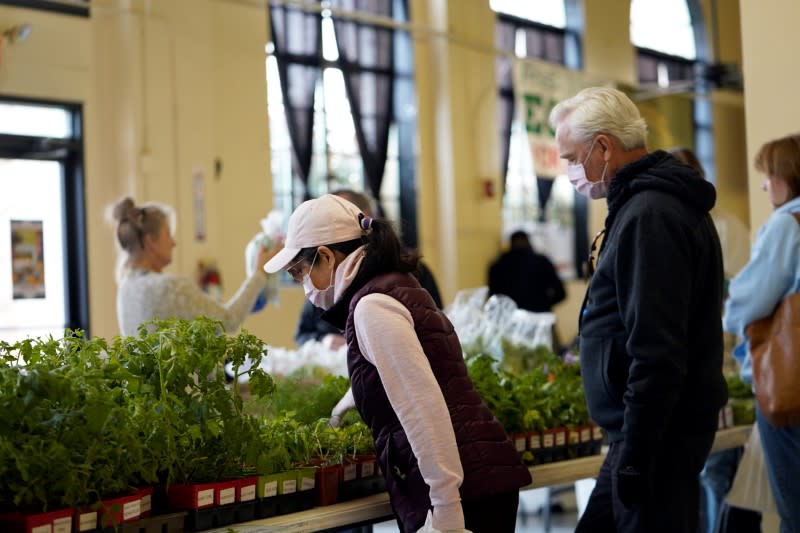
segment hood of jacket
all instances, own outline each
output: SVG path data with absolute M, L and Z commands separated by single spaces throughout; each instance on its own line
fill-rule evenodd
M 609 219 L 613 217 L 622 205 L 632 196 L 640 192 L 651 190 L 661 191 L 677 197 L 686 202 L 701 212 L 708 212 L 714 207 L 716 200 L 716 188 L 692 168 L 680 162 L 670 154 L 662 150 L 657 150 L 621 168 L 612 179 L 607 196 Z

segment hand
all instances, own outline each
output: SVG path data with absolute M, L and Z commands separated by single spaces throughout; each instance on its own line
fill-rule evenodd
M 263 268 L 266 263 L 280 251 L 283 249 L 283 239 L 278 239 L 275 244 L 272 248 L 268 249 L 262 246 L 257 257 L 256 262 L 256 270 L 264 272 Z
M 617 472 L 617 495 L 619 499 L 625 507 L 630 508 L 640 504 L 644 501 L 648 492 L 647 480 L 647 476 L 632 466 L 621 467 Z
M 343 335 L 334 333 L 330 333 L 325 335 L 322 339 L 322 344 L 331 350 L 335 351 L 345 345 L 345 339 Z

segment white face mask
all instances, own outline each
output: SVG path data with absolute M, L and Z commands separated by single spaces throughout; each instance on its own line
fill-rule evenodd
M 596 182 L 591 182 L 586 175 L 584 166 L 591 154 L 596 141 L 593 141 L 588 154 L 582 163 L 572 164 L 567 164 L 567 175 L 570 182 L 575 188 L 578 193 L 583 195 L 592 199 L 599 199 L 607 196 L 608 188 L 604 178 L 606 173 L 608 162 L 605 163 L 600 180 Z
M 317 289 L 310 278 L 310 274 L 317 256 L 317 251 L 312 261 L 311 266 L 303 278 L 302 284 L 306 298 L 314 305 L 324 310 L 330 309 L 333 305 L 335 300 L 334 283 L 334 276 L 335 268 L 331 270 L 329 285 L 326 289 Z

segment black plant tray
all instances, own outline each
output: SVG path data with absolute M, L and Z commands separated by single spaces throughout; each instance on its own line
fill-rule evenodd
M 276 515 L 282 515 L 307 510 L 313 508 L 314 504 L 314 490 L 308 490 L 275 496 L 269 499 L 275 500 L 276 510 Z
M 231 524 L 236 522 L 236 510 L 239 504 L 230 504 L 227 505 L 187 511 L 184 526 L 184 531 L 202 531 Z
M 383 477 L 379 475 L 364 478 L 360 478 L 340 483 L 338 491 L 338 496 L 337 501 L 341 502 L 348 501 L 359 498 L 382 492 L 386 490 L 385 481 Z
M 129 522 L 120 524 L 116 527 L 109 527 L 93 530 L 92 531 L 99 533 L 180 533 L 184 531 L 184 522 L 187 512 L 173 512 L 166 514 L 162 514 L 138 520 L 134 522 Z

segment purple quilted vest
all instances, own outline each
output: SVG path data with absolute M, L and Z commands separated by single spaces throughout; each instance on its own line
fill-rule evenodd
M 372 431 L 379 464 L 385 476 L 393 508 L 407 532 L 414 532 L 421 527 L 430 508 L 429 488 L 420 474 L 417 462 L 404 431 L 390 404 L 376 368 L 360 354 L 353 321 L 353 313 L 360 298 L 371 293 L 384 293 L 401 302 L 412 314 L 415 330 L 448 406 L 464 474 L 464 480 L 460 488 L 462 502 L 478 501 L 485 497 L 515 491 L 531 482 L 529 470 L 522 463 L 504 429 L 481 400 L 468 376 L 459 340 L 451 323 L 436 306 L 428 292 L 420 287 L 415 278 L 408 274 L 392 273 L 379 276 L 369 281 L 355 293 L 350 303 L 345 332 L 348 348 L 348 368 L 355 401 L 360 414 Z M 395 356 L 402 359 L 402 352 Z

